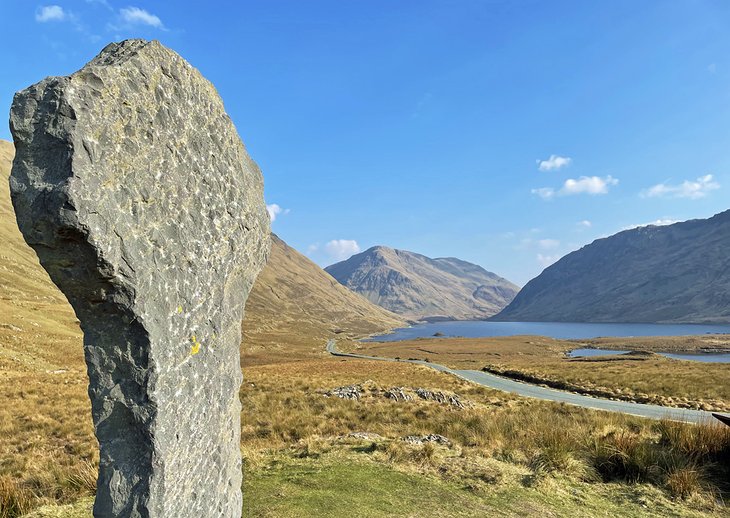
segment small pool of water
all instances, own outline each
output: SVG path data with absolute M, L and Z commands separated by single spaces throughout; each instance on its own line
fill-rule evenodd
M 678 353 L 658 352 L 657 354 L 673 359 L 695 361 L 709 363 L 730 363 L 730 353 Z M 572 358 L 580 358 L 600 356 L 610 356 L 626 354 L 631 351 L 602 349 L 594 348 L 579 348 L 569 351 L 568 356 Z

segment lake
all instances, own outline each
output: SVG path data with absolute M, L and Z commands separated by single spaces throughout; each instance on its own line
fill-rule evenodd
M 393 333 L 372 337 L 367 341 L 396 341 L 427 337 L 432 337 L 439 332 L 445 337 L 464 337 L 471 338 L 522 335 L 535 335 L 546 336 L 558 339 L 585 339 L 601 337 L 671 336 L 680 336 L 710 334 L 730 334 L 730 325 L 692 324 L 591 323 L 531 322 L 452 321 L 421 324 L 397 329 Z

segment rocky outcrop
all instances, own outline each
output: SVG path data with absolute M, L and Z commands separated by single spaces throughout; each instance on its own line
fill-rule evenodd
M 345 286 L 362 295 L 372 302 L 407 318 L 415 320 L 460 320 L 483 319 L 495 314 L 505 307 L 519 291 L 518 287 L 505 279 L 478 266 L 455 258 L 442 258 L 432 259 L 416 253 L 377 246 L 324 269 Z
M 248 155 L 213 86 L 179 56 L 157 42 L 130 40 L 109 45 L 92 61 L 70 77 L 50 77 L 16 94 L 11 113 L 11 129 L 17 146 L 10 182 L 12 199 L 21 233 L 75 310 L 83 330 L 93 418 L 100 447 L 100 469 L 94 513 L 98 516 L 241 516 L 240 404 L 238 394 L 241 377 L 239 354 L 242 314 L 246 297 L 269 252 L 269 222 L 264 203 L 261 172 Z
M 422 445 L 426 443 L 434 443 L 447 446 L 451 444 L 451 441 L 447 438 L 441 435 L 437 434 L 428 434 L 423 436 L 413 435 L 407 436 L 402 439 L 405 442 L 412 445 Z
M 416 387 L 394 387 L 383 389 L 369 379 L 363 383 L 337 387 L 323 392 L 323 396 L 359 401 L 378 399 L 386 399 L 394 402 L 409 403 L 418 400 L 428 401 L 450 406 L 460 410 L 473 407 L 473 402 L 461 398 L 458 394 L 432 390 Z
M 666 226 L 647 226 L 624 231 L 610 237 L 598 240 L 564 257 L 526 285 L 514 300 L 495 319 L 505 321 L 625 322 L 730 323 L 730 263 L 727 258 L 730 247 L 730 210 L 708 219 L 689 221 Z

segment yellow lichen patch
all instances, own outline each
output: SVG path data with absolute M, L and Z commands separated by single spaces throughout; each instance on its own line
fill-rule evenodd
M 177 313 L 180 314 L 184 311 L 183 310 L 182 306 L 178 306 L 177 309 Z
M 192 344 L 190 353 L 193 355 L 198 354 L 199 350 L 200 352 L 201 345 L 198 341 L 196 335 L 191 335 L 191 340 Z

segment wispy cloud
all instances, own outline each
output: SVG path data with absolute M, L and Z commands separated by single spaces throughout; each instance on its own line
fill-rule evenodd
M 549 200 L 554 198 L 558 192 L 554 188 L 548 187 L 539 188 L 533 189 L 532 188 L 531 193 L 536 195 L 540 197 L 545 200 Z
M 558 196 L 566 196 L 579 194 L 600 195 L 607 194 L 611 186 L 617 185 L 619 180 L 609 175 L 605 177 L 592 176 L 590 177 L 582 176 L 577 179 L 570 179 L 566 180 L 561 188 L 557 189 L 550 187 L 545 187 L 534 189 L 530 192 L 546 200 L 550 200 Z
M 588 220 L 582 220 L 578 222 L 578 226 L 581 228 L 591 228 L 592 226 L 592 222 Z
M 164 25 L 159 17 L 143 9 L 136 7 L 127 7 L 119 10 L 119 13 L 122 20 L 128 24 L 133 25 L 145 25 L 160 29 L 165 29 Z
M 38 22 L 43 23 L 55 21 L 63 21 L 69 18 L 69 14 L 59 5 L 50 5 L 46 6 L 43 6 L 37 9 L 35 16 L 35 20 Z
M 361 248 L 355 240 L 338 239 L 327 242 L 324 248 L 327 254 L 335 260 L 340 261 L 348 258 L 351 256 L 360 252 Z
M 537 241 L 538 246 L 541 248 L 546 250 L 558 248 L 560 245 L 560 241 L 559 241 L 555 239 L 551 239 L 547 238 L 549 239 L 542 239 Z
M 707 174 L 692 181 L 686 180 L 680 184 L 676 185 L 671 185 L 666 183 L 662 183 L 655 185 L 641 193 L 641 196 L 645 198 L 665 197 L 674 198 L 684 198 L 696 200 L 705 197 L 712 191 L 720 188 L 720 184 L 715 181 L 712 174 Z
M 657 219 L 657 220 L 647 223 L 640 224 L 636 225 L 630 225 L 622 228 L 622 230 L 628 230 L 641 227 L 654 226 L 664 226 L 673 224 L 679 222 L 679 220 L 671 219 Z
M 558 170 L 569 165 L 573 160 L 569 157 L 564 157 L 557 155 L 552 154 L 548 159 L 544 160 L 536 160 L 536 162 L 540 171 L 549 171 Z
M 551 265 L 558 261 L 562 257 L 558 254 L 549 255 L 538 253 L 536 257 L 538 262 L 542 268 L 546 268 Z
M 306 255 L 309 256 L 311 255 L 319 250 L 319 243 L 315 243 L 309 245 L 306 250 Z
M 276 203 L 271 204 L 267 204 L 266 207 L 272 222 L 276 221 L 277 216 L 289 214 L 290 209 L 284 209 Z
M 433 95 L 431 92 L 425 92 L 418 101 L 411 115 L 412 118 L 418 118 L 425 107 L 432 101 Z
M 712 64 L 708 65 L 707 69 L 709 73 L 714 74 L 717 72 L 717 65 L 714 63 L 710 63 Z
M 114 10 L 113 9 L 107 0 L 84 0 L 89 4 L 95 4 L 103 6 L 110 10 Z

